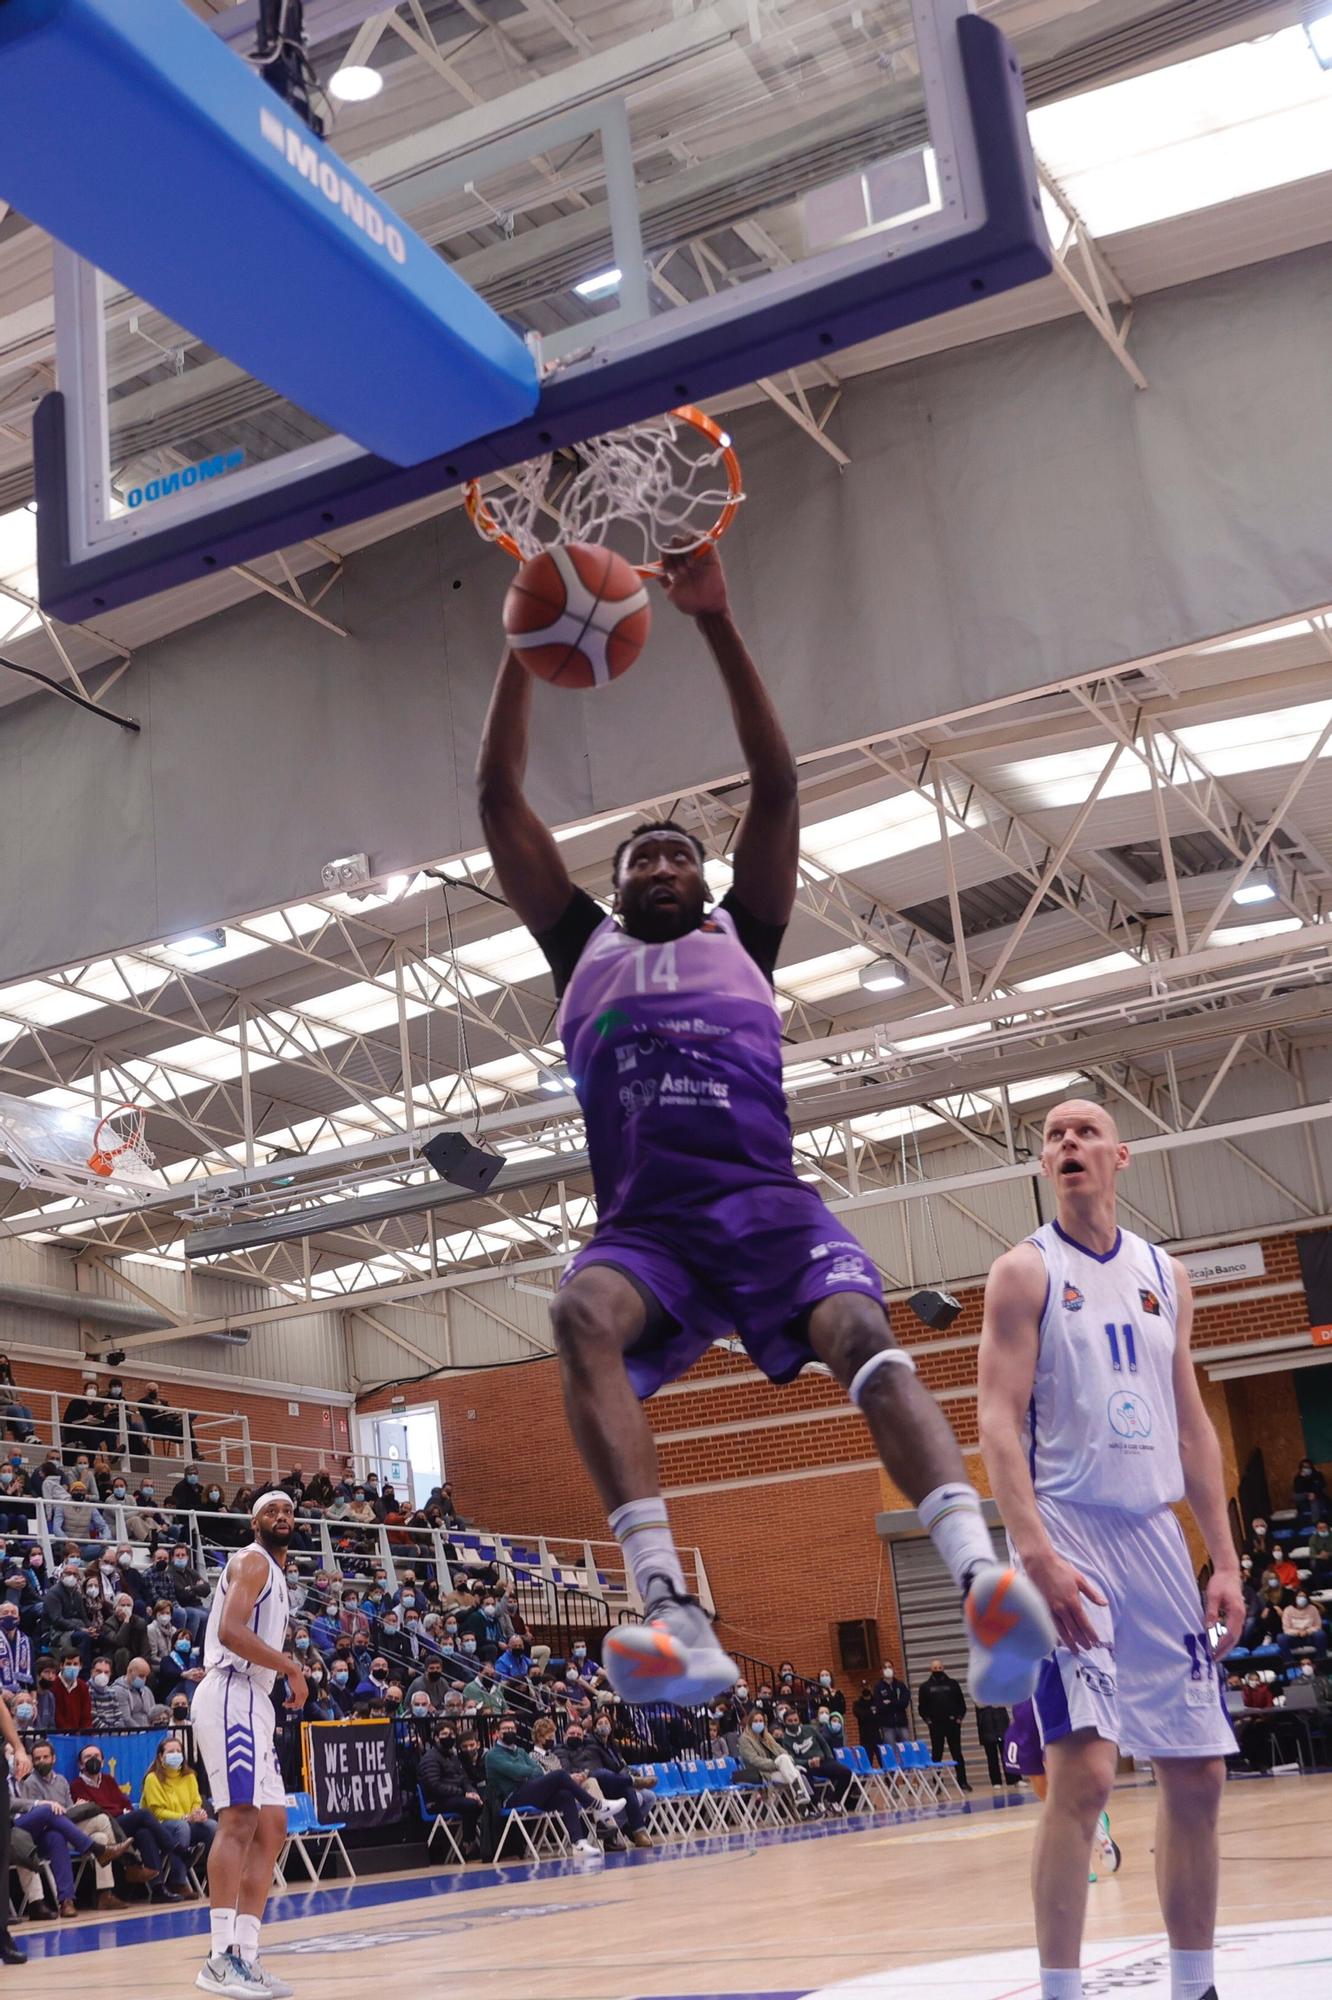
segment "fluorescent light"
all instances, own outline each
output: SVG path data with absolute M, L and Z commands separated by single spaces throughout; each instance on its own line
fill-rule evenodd
M 377 96 L 382 89 L 384 80 L 382 74 L 369 66 L 357 65 L 344 65 L 333 74 L 328 85 L 331 95 L 343 102 L 364 102 Z
M 1321 67 L 1326 70 L 1332 70 L 1332 11 L 1305 23 L 1305 32 L 1311 49 Z
M 1244 905 L 1264 902 L 1275 898 L 1276 892 L 1269 882 L 1257 877 L 1249 881 L 1235 892 L 1232 899 L 1235 903 Z
M 195 962 L 209 957 L 226 948 L 225 930 L 218 928 L 190 934 L 171 940 L 164 948 L 169 955 Z
M 539 1079 L 540 1089 L 555 1094 L 562 1094 L 573 1090 L 572 1078 L 566 1067 L 557 1066 L 543 1071 Z
M 404 894 L 407 890 L 411 879 L 409 875 L 403 873 L 391 875 L 385 883 L 385 894 L 390 898 L 396 898 Z
M 622 274 L 619 267 L 612 267 L 574 284 L 573 288 L 576 294 L 582 298 L 592 300 L 603 298 L 617 290 L 621 282 Z
M 873 992 L 900 990 L 908 983 L 897 965 L 887 960 L 877 960 L 861 968 L 859 982 L 863 989 Z

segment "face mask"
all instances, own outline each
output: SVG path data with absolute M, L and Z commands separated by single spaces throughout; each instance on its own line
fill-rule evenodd
M 184 1557 L 172 1557 L 172 1565 L 180 1571 L 188 1567 L 188 1558 Z
M 419 1629 L 420 1623 L 419 1615 L 414 1614 L 407 1617 L 406 1621 L 406 1629 L 409 1631 L 415 1631 Z
M 334 1686 L 342 1687 L 346 1685 L 348 1680 L 348 1675 L 346 1671 L 335 1671 L 331 1676 Z
M 112 1496 L 116 1502 L 123 1502 L 127 1496 L 127 1489 L 122 1485 L 113 1487 Z
M 155 1614 L 155 1621 L 161 1629 L 169 1629 L 171 1622 L 170 1613 L 164 1614 Z
M 218 1502 L 221 1497 L 219 1489 L 210 1489 L 208 1495 L 209 1500 L 214 1503 Z
M 396 1621 L 385 1620 L 383 1623 L 383 1629 L 385 1633 L 391 1636 L 396 1634 L 399 1628 Z
M 67 1685 L 71 1686 L 77 1683 L 80 1671 L 78 1665 L 70 1665 L 61 1669 L 61 1676 Z
M 34 1763 L 33 1769 L 38 1777 L 45 1778 L 50 1776 L 54 1768 L 54 1764 L 50 1762 L 42 1763 Z
M 304 1651 L 308 1650 L 310 1642 L 308 1637 L 298 1637 L 295 1643 L 297 1651 Z
M 751 1727 L 753 1733 L 761 1735 L 765 1729 L 765 1720 L 761 1717 L 757 1717 L 752 1720 Z
M 566 1683 L 570 1686 L 577 1686 L 579 1681 L 579 1677 L 576 1672 L 572 1671 L 566 1674 Z
M 129 1619 L 133 1614 L 133 1603 L 118 1601 L 115 1607 L 116 1616 L 123 1621 Z
M 581 1660 L 586 1657 L 586 1648 L 583 1646 L 575 1646 L 573 1650 L 573 1655 L 575 1659 Z
M 155 1487 L 151 1484 L 146 1484 L 140 1489 L 143 1499 L 150 1500 L 155 1495 Z
M 190 1641 L 187 1639 L 176 1644 L 174 1651 L 182 1660 L 188 1660 L 192 1649 Z
M 455 1621 L 451 1621 L 445 1624 L 445 1630 L 446 1636 L 452 1637 L 456 1636 L 458 1628 Z
M 821 1686 L 831 1686 L 831 1675 L 827 1673 L 820 1673 L 819 1680 Z
M 597 1726 L 595 1733 L 599 1740 L 605 1741 L 609 1739 L 610 1733 L 610 1726 L 607 1724 Z
M 355 1613 L 358 1608 L 358 1600 L 344 1600 L 343 1607 L 344 1612 L 351 1614 Z
M 179 1770 L 183 1764 L 183 1754 L 179 1751 L 166 1751 L 163 1756 L 163 1762 L 168 1769 Z
M 28 1724 L 35 1721 L 36 1711 L 35 1706 L 30 1703 L 19 1703 L 15 1709 L 16 1718 L 20 1724 Z
M 110 1680 L 109 1672 L 94 1673 L 91 1679 L 91 1684 L 94 1688 L 103 1689 L 109 1686 Z
M 85 1590 L 85 1598 L 89 1605 L 95 1606 L 101 1603 L 101 1594 L 99 1589 L 95 1585 L 94 1587 Z
M 14 1482 L 12 1473 L 0 1474 L 0 1488 L 7 1491 L 12 1488 Z
M 423 1719 L 431 1715 L 431 1705 L 427 1702 L 413 1702 L 412 1707 L 412 1714 L 419 1719 Z
M 508 1748 L 512 1748 L 516 1741 L 516 1736 L 512 1733 L 505 1733 L 500 1735 L 499 1740 L 501 1744 Z
M 748 1698 L 748 1690 L 746 1685 L 742 1684 L 737 1684 L 734 1690 L 735 1698 L 742 1701 Z
M 1295 1600 L 1297 1607 L 1304 1608 L 1308 1603 L 1308 1597 L 1300 1593 Z
M 62 1573 L 64 1583 L 70 1587 L 77 1588 L 80 1581 L 80 1572 L 77 1570 L 70 1570 Z
M 411 1611 L 414 1607 L 416 1603 L 416 1598 L 413 1592 L 409 1590 L 404 1590 L 402 1594 L 402 1607 L 404 1611 Z
M 464 1652 L 470 1655 L 475 1653 L 477 1649 L 477 1642 L 471 1638 L 465 1638 L 462 1643 L 462 1648 Z
M 34 1570 L 40 1570 L 44 1564 L 44 1557 L 39 1553 L 34 1553 L 29 1558 L 29 1567 Z
M 835 1733 L 840 1732 L 842 1728 L 842 1722 L 839 1716 L 830 1716 L 828 1722 L 828 1727 Z
M 186 1476 L 186 1483 L 196 1487 L 199 1483 L 198 1475 L 194 1473 L 188 1473 Z
M 494 1618 L 496 1606 L 492 1603 L 487 1603 L 482 1606 L 484 1616 L 488 1618 Z
M 378 1683 L 385 1683 L 387 1680 L 387 1669 L 376 1669 L 372 1668 L 370 1678 Z

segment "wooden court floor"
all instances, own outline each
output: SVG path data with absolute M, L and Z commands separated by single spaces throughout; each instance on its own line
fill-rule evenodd
M 612 1859 L 589 1873 L 569 1862 L 397 1876 L 275 1898 L 263 1943 L 268 1961 L 302 1996 L 523 2000 L 795 2000 L 837 1989 L 855 2000 L 1024 2000 L 1035 1994 L 1027 1868 L 1040 1807 L 1025 1793 L 996 1805 L 979 1793 L 970 1811 L 760 1837 L 702 1841 Z M 1328 2000 L 1332 1992 L 1332 1776 L 1231 1782 L 1224 1801 L 1219 2000 Z M 189 1993 L 206 1944 L 203 1912 L 166 1911 L 18 1930 L 32 1956 L 26 1969 L 0 1972 L 0 1993 L 43 2000 L 160 2000 Z M 1128 1990 L 1152 2000 L 1168 1996 L 1151 1861 L 1154 1791 L 1139 1781 L 1119 1788 L 1112 1803 L 1112 1829 L 1124 1853 L 1121 1872 L 1092 1886 L 1084 1972 L 1088 1995 Z

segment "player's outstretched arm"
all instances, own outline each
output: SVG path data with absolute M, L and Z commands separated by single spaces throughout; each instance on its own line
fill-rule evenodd
M 1005 1526 L 1023 1566 L 1049 1605 L 1061 1642 L 1074 1651 L 1096 1644 L 1098 1637 L 1083 1608 L 1082 1598 L 1104 1605 L 1102 1593 L 1054 1550 L 1038 1509 L 1023 1433 L 1034 1384 L 1046 1280 L 1044 1261 L 1036 1247 L 1022 1243 L 996 1260 L 987 1280 L 979 1358 L 978 1396 L 981 1450 Z
M 505 897 L 517 916 L 533 933 L 543 932 L 556 923 L 570 903 L 574 887 L 551 832 L 533 811 L 523 792 L 529 736 L 533 678 L 509 649 L 502 659 L 482 733 L 476 773 L 481 824 Z
M 260 1549 L 253 1549 L 232 1562 L 229 1571 L 227 1591 L 219 1623 L 218 1639 L 223 1647 L 255 1665 L 286 1677 L 290 1691 L 288 1705 L 294 1708 L 303 1707 L 307 1696 L 307 1687 L 303 1673 L 297 1661 L 279 1652 L 257 1637 L 252 1622 L 256 1606 L 269 1578 L 269 1566 Z
M 1212 1644 L 1216 1658 L 1221 1658 L 1238 1642 L 1245 1620 L 1240 1571 L 1227 1514 L 1223 1465 L 1218 1437 L 1204 1405 L 1190 1351 L 1194 1299 L 1188 1272 L 1178 1260 L 1170 1260 L 1178 1299 L 1173 1377 L 1180 1456 L 1186 1496 L 1205 1541 L 1214 1570 L 1206 1591 L 1207 1626 L 1226 1628 Z
M 784 926 L 789 919 L 796 890 L 799 830 L 797 773 L 790 747 L 774 706 L 732 617 L 723 569 L 716 548 L 710 545 L 690 553 L 663 555 L 664 587 L 674 606 L 694 619 L 712 654 L 725 685 L 750 780 L 750 800 L 737 835 L 733 855 L 735 895 L 760 922 Z

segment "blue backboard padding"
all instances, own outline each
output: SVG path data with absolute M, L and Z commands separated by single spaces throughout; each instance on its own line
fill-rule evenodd
M 57 392 L 44 397 L 34 417 L 40 603 L 47 612 L 73 622 L 287 545 L 413 502 L 568 442 L 705 398 L 1047 275 L 1051 267 L 1017 61 L 1001 32 L 986 18 L 968 14 L 957 27 L 970 112 L 978 140 L 984 215 L 957 238 L 906 250 L 889 248 L 866 267 L 821 284 L 792 281 L 758 305 L 761 282 L 728 296 L 729 314 L 713 303 L 703 323 L 689 313 L 667 314 L 606 343 L 594 366 L 571 366 L 548 377 L 535 413 L 420 465 L 401 469 L 371 457 L 305 476 L 259 502 L 235 502 L 84 560 L 71 560 L 65 407 Z
M 178 0 L 5 0 L 0 7 L 0 196 L 93 264 L 310 414 L 391 463 L 409 467 L 530 415 L 540 393 L 537 368 L 523 341 L 202 22 Z

